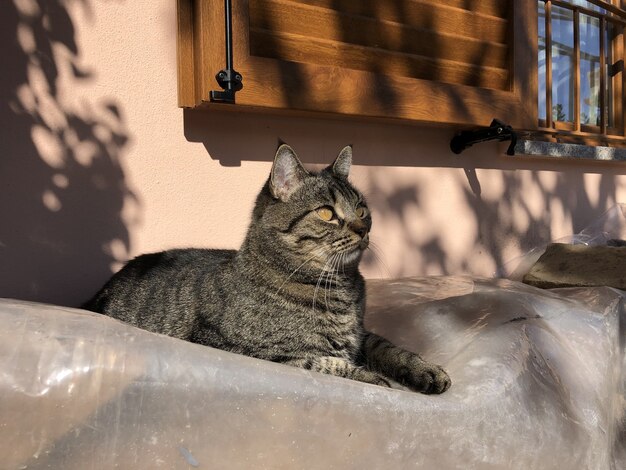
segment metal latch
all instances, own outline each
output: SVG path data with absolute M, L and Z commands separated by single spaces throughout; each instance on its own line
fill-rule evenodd
M 467 148 L 477 143 L 494 140 L 501 141 L 512 140 L 507 150 L 507 155 L 514 155 L 517 141 L 517 135 L 511 126 L 507 125 L 496 119 L 494 119 L 489 127 L 470 131 L 462 131 L 456 134 L 452 139 L 450 143 L 450 148 L 455 154 L 459 154 Z
M 218 83 L 224 91 L 210 91 L 209 95 L 211 102 L 235 103 L 235 93 L 243 88 L 242 79 L 242 75 L 234 70 L 233 63 L 232 28 L 232 9 L 231 0 L 225 0 L 225 34 L 226 56 L 226 68 L 218 72 L 215 77 Z

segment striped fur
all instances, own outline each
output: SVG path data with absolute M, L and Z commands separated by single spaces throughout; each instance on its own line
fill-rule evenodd
M 420 392 L 441 393 L 451 385 L 448 376 L 440 367 L 425 362 L 417 355 L 396 347 L 386 340 L 365 331 L 363 327 L 365 284 L 358 267 L 362 252 L 367 248 L 371 219 L 364 198 L 347 180 L 352 155 L 350 146 L 343 149 L 334 164 L 317 174 L 306 171 L 291 148 L 283 144 L 277 152 L 269 179 L 258 196 L 246 238 L 239 250 L 181 249 L 143 255 L 132 260 L 105 285 L 83 308 L 106 314 L 147 330 L 241 354 L 378 385 L 389 386 L 389 378 Z M 331 209 L 333 220 L 325 220 L 329 212 L 320 212 L 321 208 Z

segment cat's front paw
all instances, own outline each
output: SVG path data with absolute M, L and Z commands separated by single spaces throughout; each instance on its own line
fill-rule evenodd
M 402 379 L 403 384 L 416 391 L 426 394 L 440 394 L 446 391 L 451 386 L 451 381 L 448 375 L 443 368 L 437 365 L 425 362 L 421 362 L 412 367 L 404 373 Z

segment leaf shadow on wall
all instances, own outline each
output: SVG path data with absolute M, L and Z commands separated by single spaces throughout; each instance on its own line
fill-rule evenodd
M 563 236 L 578 233 L 618 202 L 617 195 L 624 185 L 617 180 L 616 166 L 563 164 L 547 165 L 548 169 L 538 167 L 536 161 L 534 168 L 505 167 L 498 171 L 471 166 L 441 177 L 451 179 L 446 184 L 451 194 L 445 204 L 438 203 L 433 195 L 437 182 L 429 181 L 429 177 L 422 177 L 414 184 L 389 185 L 375 169 L 368 169 L 369 195 L 375 202 L 374 212 L 379 214 L 378 224 L 394 227 L 393 240 L 402 250 L 385 250 L 394 253 L 395 259 L 383 256 L 387 263 L 399 266 L 392 274 L 396 277 L 415 274 L 417 265 L 419 273 L 431 275 L 446 275 L 479 273 L 483 275 L 505 275 L 515 269 L 517 256 Z M 570 225 L 571 232 L 553 233 L 554 219 Z M 365 267 L 372 267 L 377 262 L 371 257 L 365 259 Z M 490 190 L 482 192 L 480 179 L 484 180 Z
M 121 214 L 124 203 L 138 203 L 132 192 L 126 185 L 120 159 L 129 140 L 122 109 L 114 99 L 96 100 L 74 98 L 72 88 L 91 82 L 94 72 L 83 67 L 74 24 L 68 8 L 82 8 L 86 16 L 91 13 L 88 0 L 78 0 L 69 3 L 61 0 L 16 0 L 3 3 L 0 20 L 3 72 L 0 76 L 0 110 L 2 159 L 0 163 L 0 180 L 3 194 L 0 204 L 0 296 L 77 306 L 99 288 L 111 274 L 111 266 L 129 251 L 129 232 Z

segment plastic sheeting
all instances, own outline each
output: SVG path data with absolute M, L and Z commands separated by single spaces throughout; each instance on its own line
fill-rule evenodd
M 581 244 L 590 246 L 607 245 L 615 245 L 615 243 L 626 243 L 626 203 L 620 203 L 611 208 L 591 224 L 575 235 L 568 236 L 554 240 L 554 243 Z M 533 248 L 522 256 L 509 261 L 496 273 L 496 277 L 506 278 L 512 280 L 521 281 L 523 277 L 546 251 L 548 242 Z
M 112 319 L 78 310 L 8 300 L 0 301 L 0 468 L 5 469 L 257 469 L 454 469 L 626 469 L 624 373 L 624 295 L 609 288 L 567 289 L 552 293 L 513 282 L 447 277 L 369 282 L 368 328 L 446 367 L 453 381 L 450 391 L 436 397 L 400 390 L 392 390 L 239 356 L 135 329 Z

